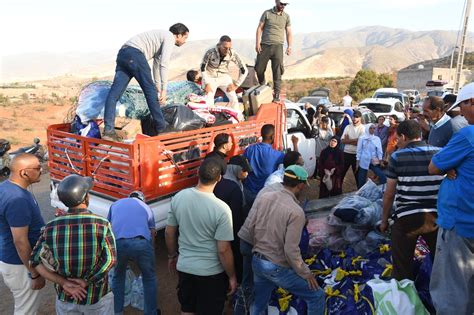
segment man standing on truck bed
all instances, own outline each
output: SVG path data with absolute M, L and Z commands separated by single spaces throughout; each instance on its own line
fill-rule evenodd
M 248 71 L 246 66 L 237 52 L 232 47 L 231 37 L 223 35 L 216 46 L 206 51 L 201 64 L 202 78 L 206 95 L 208 99 L 207 104 L 211 106 L 214 104 L 214 98 L 217 88 L 219 88 L 227 95 L 231 107 L 241 114 L 242 110 L 238 106 L 238 99 L 235 91 L 243 82 L 247 76 Z M 239 69 L 239 77 L 234 82 L 229 74 L 229 65 L 231 62 L 235 63 Z
M 257 58 L 255 68 L 260 85 L 265 83 L 265 71 L 269 60 L 271 60 L 274 86 L 274 102 L 280 101 L 281 77 L 284 71 L 283 60 L 283 49 L 285 32 L 288 46 L 285 53 L 289 56 L 291 53 L 292 37 L 290 17 L 284 10 L 285 6 L 289 4 L 276 0 L 273 8 L 265 11 L 262 15 L 256 33 L 256 46 Z
M 104 130 L 103 139 L 117 141 L 118 139 L 114 129 L 116 104 L 122 95 L 131 79 L 135 78 L 138 82 L 145 96 L 150 112 L 155 124 L 155 128 L 158 133 L 162 131 L 165 127 L 165 121 L 160 108 L 160 103 L 164 104 L 166 100 L 167 76 L 168 67 L 172 52 L 174 46 L 182 46 L 188 38 L 189 30 L 184 24 L 178 23 L 171 26 L 169 30 L 154 30 L 142 33 L 135 36 L 128 40 L 121 48 L 117 56 L 116 64 L 117 63 L 115 76 L 112 85 L 105 103 L 104 116 L 105 125 Z M 148 62 L 149 59 L 154 59 L 153 68 L 153 79 Z M 161 95 L 158 101 L 158 93 Z

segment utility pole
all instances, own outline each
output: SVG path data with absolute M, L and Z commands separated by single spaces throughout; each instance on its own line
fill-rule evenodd
M 453 93 L 457 93 L 459 90 L 460 81 L 462 70 L 464 60 L 465 50 L 465 40 L 466 42 L 468 24 L 471 10 L 471 4 L 472 0 L 466 0 L 466 5 L 464 15 L 464 20 L 462 32 L 461 42 L 460 49 L 458 54 L 456 71 L 454 84 L 454 88 Z

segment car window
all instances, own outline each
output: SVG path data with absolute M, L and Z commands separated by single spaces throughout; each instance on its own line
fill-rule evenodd
M 395 111 L 402 112 L 403 112 L 403 108 L 402 104 L 397 102 L 394 107 Z
M 366 107 L 373 112 L 380 113 L 389 113 L 391 110 L 391 106 L 386 104 L 376 103 L 364 103 L 359 105 L 364 106 Z
M 287 112 L 287 119 L 288 129 L 293 129 L 293 131 L 297 131 L 297 130 L 301 131 L 305 130 L 307 126 L 306 125 L 304 121 L 304 119 L 300 113 L 293 109 L 288 109 Z
M 335 126 L 338 127 L 341 122 L 344 115 L 344 113 L 342 112 L 329 112 L 329 117 L 335 122 Z
M 401 94 L 399 93 L 389 93 L 381 92 L 379 93 L 375 93 L 374 98 L 393 98 L 397 99 L 401 101 L 403 101 L 403 98 Z
M 369 118 L 369 122 L 372 123 L 376 123 L 377 121 L 377 116 L 374 116 L 376 115 L 372 112 L 369 112 L 368 114 Z
M 299 98 L 298 103 L 307 103 L 307 102 L 313 105 L 313 106 L 317 106 L 318 105 L 321 98 L 319 97 L 304 97 L 300 99 Z

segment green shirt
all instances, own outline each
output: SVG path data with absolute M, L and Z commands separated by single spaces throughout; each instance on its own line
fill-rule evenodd
M 201 192 L 195 188 L 190 188 L 181 191 L 172 198 L 170 211 L 168 213 L 167 224 L 171 226 L 178 226 L 179 234 L 178 242 L 179 246 L 179 255 L 177 265 L 177 269 L 182 272 L 200 276 L 209 276 L 218 274 L 224 271 L 223 267 L 220 262 L 217 249 L 217 241 L 233 241 L 232 215 L 229 206 L 224 202 L 219 199 L 212 193 Z
M 284 41 L 286 32 L 286 28 L 291 26 L 291 23 L 289 15 L 283 11 L 281 15 L 277 14 L 276 8 L 271 8 L 273 9 L 266 10 L 262 15 L 260 22 L 264 24 L 261 43 L 269 45 L 280 44 L 284 44 Z

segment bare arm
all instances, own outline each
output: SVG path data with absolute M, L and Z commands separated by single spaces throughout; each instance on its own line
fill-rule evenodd
M 428 168 L 428 171 L 430 175 L 441 175 L 445 174 L 445 172 L 437 168 L 435 164 L 431 161 Z
M 257 28 L 256 35 L 256 50 L 257 54 L 261 52 L 261 38 L 263 31 L 264 26 L 264 22 L 260 22 Z
M 391 211 L 395 197 L 396 191 L 397 180 L 389 178 L 387 181 L 387 183 L 383 198 L 383 208 L 382 217 L 381 219 L 382 223 L 380 229 L 383 233 L 387 230 L 388 226 L 388 219 L 390 216 Z
M 177 270 L 176 271 L 176 266 L 178 258 L 178 253 L 177 236 L 178 228 L 177 226 L 173 226 L 167 225 L 165 231 L 165 240 L 167 248 L 168 254 L 168 268 L 170 273 L 172 274 L 176 274 Z
M 228 295 L 232 295 L 235 291 L 237 287 L 237 283 L 234 266 L 233 255 L 230 243 L 230 241 L 221 241 L 217 240 L 217 246 L 219 259 L 229 279 L 229 291 Z
M 10 227 L 13 238 L 13 242 L 20 258 L 25 267 L 29 270 L 34 279 L 38 274 L 35 269 L 30 267 L 29 261 L 32 250 L 31 246 L 29 242 L 28 236 L 29 226 L 22 227 Z
M 286 35 L 288 47 L 287 48 L 287 55 L 290 55 L 292 51 L 292 33 L 291 26 L 287 26 L 286 29 Z

